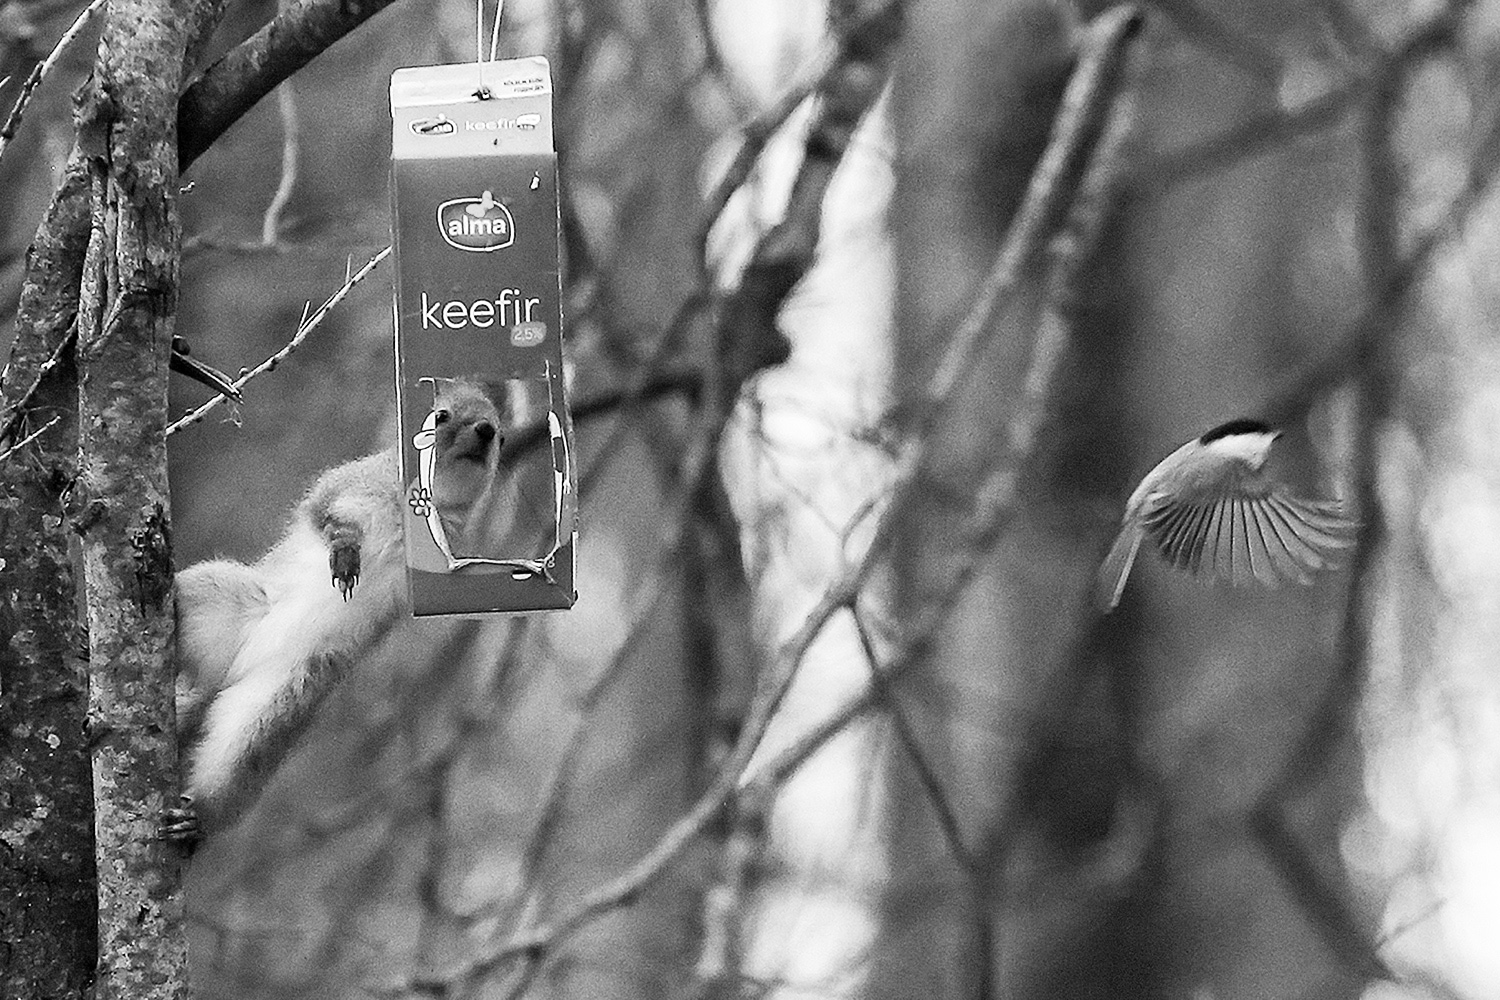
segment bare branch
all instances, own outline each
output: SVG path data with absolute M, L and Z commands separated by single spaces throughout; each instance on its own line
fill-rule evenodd
M 1292 141 L 1327 130 L 1342 119 L 1344 114 L 1384 79 L 1405 75 L 1412 64 L 1434 55 L 1454 38 L 1471 3 L 1466 2 L 1449 4 L 1410 31 L 1383 61 L 1370 67 L 1366 74 L 1296 109 L 1277 108 L 1253 116 L 1221 134 L 1141 161 L 1130 173 L 1130 185 L 1135 191 L 1148 195 L 1160 194 L 1183 182 L 1217 173 L 1279 148 Z
M 1355 915 L 1353 902 L 1337 890 L 1315 864 L 1281 814 L 1279 803 L 1259 804 L 1250 816 L 1250 829 L 1255 840 L 1272 864 L 1287 890 L 1304 910 L 1329 946 L 1350 971 L 1376 979 L 1397 980 L 1391 969 L 1380 957 Z
M 62 416 L 54 416 L 39 428 L 0 453 L 0 463 L 8 460 L 11 456 L 24 448 L 36 440 L 45 432 L 61 421 Z
M 1493 188 L 1496 173 L 1500 168 L 1500 114 L 1496 115 L 1485 131 L 1462 188 L 1450 202 L 1439 221 L 1425 231 L 1389 273 L 1383 285 L 1356 318 L 1333 342 L 1331 347 L 1291 377 L 1260 410 L 1268 419 L 1282 424 L 1304 412 L 1320 394 L 1342 382 L 1365 361 L 1383 324 L 1404 310 L 1412 290 L 1425 278 L 1439 250 L 1467 227 L 1468 221 Z
M 92 0 L 78 15 L 42 62 L 37 64 L 25 80 L 8 116 L 0 130 L 0 157 L 2 157 L 10 141 L 16 133 L 25 110 L 35 90 L 54 67 L 70 44 L 82 34 L 93 14 L 103 6 L 106 0 Z
M 183 171 L 229 127 L 271 90 L 355 28 L 390 5 L 394 0 L 308 0 L 278 14 L 271 22 L 212 64 L 183 94 L 178 105 L 178 132 L 180 167 Z
M 328 313 L 342 301 L 356 285 L 372 272 L 393 250 L 388 246 L 376 254 L 357 271 L 347 276 L 342 286 L 314 310 L 309 303 L 294 335 L 284 347 L 252 369 L 242 372 L 232 385 L 239 390 L 256 376 L 274 369 L 301 345 L 304 340 L 319 326 Z M 223 402 L 225 397 L 218 394 L 168 426 L 165 433 L 169 436 L 184 428 L 200 421 L 211 411 Z
M 37 370 L 33 381 L 10 408 L 0 432 L 0 443 L 12 440 L 26 417 L 28 408 L 39 391 L 44 380 L 72 351 L 76 342 L 76 323 L 74 328 L 61 340 L 50 356 Z
M 707 197 L 695 233 L 695 246 L 699 272 L 696 286 L 678 307 L 671 320 L 649 349 L 633 381 L 625 389 L 617 408 L 626 413 L 633 412 L 643 399 L 655 376 L 684 337 L 717 302 L 713 278 L 707 260 L 707 238 L 733 194 L 748 179 L 756 161 L 775 132 L 808 95 L 831 71 L 833 47 L 829 46 L 820 63 L 827 61 L 805 85 L 796 85 L 777 103 L 744 127 L 744 141 L 726 173 Z M 623 422 L 614 428 L 597 450 L 599 468 L 621 452 L 619 442 L 628 429 Z M 705 446 L 687 449 L 690 457 L 684 468 L 705 468 L 712 441 L 705 438 Z M 585 477 L 596 472 L 597 468 L 585 471 Z M 713 440 L 717 439 L 718 430 L 713 430 Z
M 1072 191 L 1063 181 L 1082 167 L 1117 85 L 1126 44 L 1143 24 L 1138 8 L 1125 4 L 1102 15 L 1090 29 L 1078 66 L 1070 80 L 1047 147 L 1032 176 L 1024 200 L 1008 232 L 1003 248 L 939 363 L 926 394 L 928 412 L 919 415 L 919 429 L 930 428 L 940 414 L 936 402 L 948 398 L 964 373 L 971 369 L 1003 301 L 1011 294 L 1045 246 L 1047 237 Z
M 211 66 L 179 99 L 177 114 L 179 169 L 184 170 L 266 93 L 357 26 L 389 5 L 394 0 L 308 0 L 282 13 Z M 69 179 L 58 189 L 43 225 L 47 245 L 59 249 L 70 248 L 65 270 L 72 272 L 81 267 L 88 222 L 86 189 L 77 182 L 84 174 L 77 150 L 69 166 Z M 52 314 L 76 312 L 77 304 L 76 282 L 59 282 L 55 290 L 48 289 L 47 311 Z M 24 325 L 12 349 L 12 359 L 32 332 Z M 35 378 L 26 371 L 12 371 L 6 381 Z M 51 282 L 63 271 L 55 267 L 46 273 Z M 54 323 L 50 329 L 36 332 L 57 335 Z M 43 290 L 38 286 L 31 298 L 40 298 Z M 40 350 L 26 348 L 34 357 Z M 27 293 L 23 287 L 23 312 Z
M 742 141 L 734 157 L 706 198 L 696 237 L 698 256 L 706 271 L 706 247 L 708 235 L 722 214 L 733 194 L 744 185 L 768 142 L 802 103 L 825 82 L 835 65 L 836 49 L 831 43 L 823 47 L 815 57 L 810 68 L 774 103 L 741 128 Z
M 965 554 L 949 572 L 947 583 L 913 624 L 903 630 L 882 667 L 871 658 L 873 677 L 867 686 L 761 768 L 749 783 L 780 785 L 832 737 L 879 704 L 885 687 L 920 660 L 1008 523 L 1015 499 L 1016 470 L 1025 462 L 1045 414 L 1052 383 L 1066 345 L 1067 328 L 1054 308 L 1049 310 L 1036 339 L 1022 385 L 1022 397 L 1007 424 L 1006 438 L 1016 456 L 1010 464 L 999 464 L 1000 448 L 986 453 L 995 456 L 979 471 L 984 480 L 977 493 L 985 502 L 954 550 Z M 1079 197 L 1070 212 L 1066 252 L 1059 258 L 1050 283 L 1050 301 L 1067 300 L 1080 267 L 1097 237 L 1114 190 L 1123 183 L 1122 151 L 1134 124 L 1129 89 L 1113 99 L 1113 109 L 1079 189 Z M 899 498 L 893 496 L 876 530 L 876 538 Z M 859 511 L 856 521 L 868 515 Z
M 1275 109 L 1255 115 L 1217 135 L 1143 160 L 1129 173 L 1132 189 L 1147 195 L 1156 195 L 1172 189 L 1186 181 L 1215 174 L 1281 148 L 1297 139 L 1326 131 L 1339 121 L 1360 95 L 1360 87 L 1351 86 L 1334 90 L 1294 110 Z
M 1413 288 L 1420 284 L 1433 258 L 1485 198 L 1500 164 L 1500 114 L 1493 116 L 1473 156 L 1462 188 L 1449 204 L 1441 221 L 1427 230 L 1404 256 L 1399 252 L 1402 180 L 1394 136 L 1395 123 L 1411 62 L 1397 58 L 1376 77 L 1365 107 L 1359 138 L 1365 184 L 1360 198 L 1358 240 L 1366 287 L 1366 305 L 1358 319 L 1337 340 L 1333 349 L 1291 380 L 1266 410 L 1278 423 L 1302 414 L 1322 392 L 1341 382 L 1352 381 L 1356 390 L 1355 486 L 1361 524 L 1351 566 L 1351 579 L 1334 673 L 1278 771 L 1256 799 L 1247 818 L 1248 830 L 1314 928 L 1347 969 L 1364 976 L 1402 981 L 1379 955 L 1380 943 L 1368 935 L 1350 893 L 1337 874 L 1322 871 L 1287 816 L 1286 803 L 1321 776 L 1350 734 L 1352 706 L 1357 706 L 1371 652 L 1371 624 L 1378 616 L 1375 572 L 1386 529 L 1380 480 L 1380 437 L 1393 409 L 1396 387 L 1394 339 Z M 1454 1 L 1414 34 L 1403 50 L 1411 60 L 1428 54 L 1438 42 L 1451 39 L 1468 4 Z M 1443 993 L 1443 983 L 1431 983 L 1434 992 Z
M 1151 6 L 1163 14 L 1192 42 L 1245 72 L 1271 89 L 1277 86 L 1283 73 L 1283 64 L 1279 55 L 1229 22 L 1216 12 L 1193 0 L 1149 0 Z
M 734 290 L 717 310 L 716 362 L 708 402 L 726 415 L 745 382 L 760 371 L 784 362 L 790 356 L 790 343 L 776 326 L 777 315 L 792 289 L 811 268 L 822 230 L 822 203 L 835 170 L 842 161 L 854 133 L 883 88 L 901 24 L 901 4 L 890 1 L 875 12 L 845 27 L 834 62 L 819 82 L 817 106 L 803 143 L 803 160 L 792 186 L 782 221 L 760 239 Z
M 865 616 L 856 604 L 850 608 L 861 647 L 870 673 L 869 690 L 890 717 L 897 738 L 915 770 L 932 806 L 949 847 L 959 865 L 972 881 L 978 873 L 977 860 L 965 843 L 961 825 L 934 767 L 929 763 L 906 713 L 890 689 L 886 671 L 882 670 L 874 639 Z
M 214 252 L 233 255 L 256 256 L 277 256 L 301 254 L 322 258 L 331 257 L 343 251 L 344 247 L 321 242 L 301 243 L 282 240 L 267 243 L 260 239 L 233 239 L 215 234 L 195 234 L 184 239 L 182 247 L 184 258 L 195 254 Z
M 299 126 L 294 87 L 288 80 L 277 88 L 278 113 L 283 136 L 280 178 L 276 189 L 263 217 L 261 243 L 266 246 L 276 245 L 281 225 L 281 217 L 294 192 L 298 173 Z

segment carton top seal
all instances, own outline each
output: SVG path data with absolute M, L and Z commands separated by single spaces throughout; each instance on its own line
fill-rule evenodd
M 544 56 L 397 69 L 391 77 L 392 156 L 399 159 L 551 153 L 553 146 L 550 67 Z
M 393 108 L 481 102 L 477 94 L 481 84 L 491 92 L 491 99 L 500 100 L 522 97 L 551 95 L 550 66 L 544 55 L 479 63 L 472 62 L 434 66 L 400 68 L 394 71 L 391 80 L 391 104 Z

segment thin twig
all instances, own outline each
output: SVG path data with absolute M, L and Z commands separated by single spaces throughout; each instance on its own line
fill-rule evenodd
M 554 841 L 557 827 L 561 820 L 565 798 L 579 763 L 590 730 L 588 722 L 602 697 L 623 673 L 623 669 L 646 636 L 645 629 L 635 629 L 623 644 L 624 655 L 617 655 L 599 672 L 579 699 L 575 711 L 576 719 L 568 741 L 548 782 L 537 816 L 522 852 L 520 881 L 524 895 L 528 895 L 544 860 L 547 847 Z
M 20 440 L 0 454 L 0 463 L 6 461 L 14 454 L 36 440 L 44 433 L 56 424 L 63 418 L 58 414 L 35 431 Z
M 57 367 L 72 350 L 77 337 L 76 320 L 69 332 L 59 343 L 47 360 L 38 368 L 34 379 L 11 408 L 0 431 L 0 443 L 13 439 L 26 415 L 28 406 L 39 390 L 42 383 L 50 372 Z
M 890 718 L 898 740 L 909 759 L 932 806 L 949 847 L 966 876 L 971 879 L 977 877 L 976 858 L 965 843 L 961 825 L 934 767 L 929 762 L 904 709 L 891 691 L 886 673 L 880 668 L 880 659 L 866 617 L 855 603 L 850 609 L 870 676 L 868 685 Z
M 1217 11 L 1193 0 L 1148 0 L 1151 7 L 1166 16 L 1189 40 L 1245 72 L 1267 87 L 1276 88 L 1283 74 L 1282 59 L 1278 54 L 1219 15 Z M 1217 9 L 1236 9 L 1231 6 Z
M 1132 169 L 1129 181 L 1133 190 L 1148 196 L 1166 193 L 1187 181 L 1212 175 L 1239 165 L 1258 156 L 1280 149 L 1296 139 L 1324 132 L 1340 121 L 1362 92 L 1362 87 L 1348 86 L 1331 91 L 1291 111 L 1276 109 L 1256 114 L 1216 135 L 1145 159 Z
M 91 0 L 87 7 L 82 10 L 42 62 L 38 63 L 27 77 L 5 122 L 0 128 L 0 158 L 19 127 L 24 112 L 38 86 L 55 66 L 68 46 L 84 31 L 91 16 L 105 4 L 106 0 Z
M 971 965 L 977 978 L 972 994 L 979 997 L 990 997 L 996 960 L 994 924 L 988 899 L 989 881 L 986 858 L 971 851 L 965 842 L 961 824 L 935 769 L 928 760 L 914 729 L 881 668 L 873 634 L 856 601 L 849 608 L 870 675 L 869 687 L 883 708 L 935 814 L 949 848 L 960 870 L 968 899 L 969 918 L 974 936 Z M 768 800 L 773 796 L 769 790 L 758 799 Z
M 745 137 L 738 154 L 706 202 L 697 231 L 697 245 L 700 268 L 699 287 L 684 301 L 630 384 L 610 399 L 611 404 L 627 412 L 640 403 L 660 380 L 659 369 L 682 335 L 716 299 L 705 255 L 707 234 L 724 210 L 733 192 L 745 182 L 765 145 L 796 107 L 809 96 L 812 86 L 826 80 L 834 67 L 821 64 L 807 85 L 794 87 L 784 98 L 744 128 Z M 716 433 L 707 421 L 700 421 L 685 462 L 683 479 L 687 484 L 697 483 L 711 461 Z M 670 559 L 680 547 L 688 514 L 695 501 L 696 489 L 688 486 L 675 510 L 663 519 L 670 526 L 661 546 Z M 538 846 L 554 821 L 562 785 L 553 780 L 531 841 Z M 601 680 L 616 677 L 629 658 L 633 644 L 627 640 L 601 672 Z M 510 986 L 512 997 L 524 992 L 540 968 L 540 961 L 529 961 Z M 641 619 L 650 614 L 667 591 L 659 585 L 648 587 L 641 599 Z M 503 949 L 495 959 L 473 963 L 469 969 L 458 973 L 457 978 L 478 975 L 511 956 Z M 621 450 L 613 446 L 617 436 L 625 432 L 625 423 L 619 423 L 597 452 L 606 461 Z M 554 779 L 562 775 L 570 765 L 566 752 Z M 421 988 L 441 988 L 441 982 L 414 984 Z M 704 811 L 704 825 L 716 809 Z M 696 830 L 680 842 L 684 845 L 696 835 Z M 592 918 L 587 915 L 578 926 Z
M 781 221 L 758 239 L 750 259 L 738 276 L 735 289 L 715 302 L 712 377 L 707 384 L 707 401 L 716 423 L 725 422 L 744 385 L 757 373 L 785 362 L 791 354 L 791 343 L 778 327 L 777 318 L 791 291 L 811 271 L 821 239 L 823 202 L 834 173 L 842 162 L 856 131 L 884 89 L 901 24 L 901 4 L 891 0 L 847 26 L 838 39 L 836 59 L 818 85 L 816 102 L 802 144 L 802 161 L 793 180 Z
M 1087 152 L 1087 145 L 1097 133 L 1098 119 L 1110 103 L 1110 87 L 1117 83 L 1124 43 L 1138 31 L 1143 21 L 1137 8 L 1125 4 L 1101 15 L 1087 37 L 1086 48 L 1064 94 L 1063 104 L 1043 155 L 1031 177 L 1024 200 L 1008 232 L 1003 248 L 939 363 L 926 394 L 928 413 L 924 414 L 920 427 L 929 427 L 941 416 L 933 402 L 951 397 L 954 386 L 972 366 L 1004 298 L 1010 295 L 1045 245 L 1046 237 L 1070 191 L 1061 181 L 1078 167 Z
M 1470 5 L 1466 2 L 1450 4 L 1408 32 L 1382 63 L 1371 67 L 1366 74 L 1293 110 L 1275 109 L 1254 115 L 1220 134 L 1143 160 L 1130 172 L 1130 185 L 1137 193 L 1158 196 L 1184 182 L 1220 172 L 1280 148 L 1297 139 L 1323 132 L 1342 120 L 1345 113 L 1385 78 L 1406 73 L 1412 64 L 1435 55 L 1454 38 Z
M 1423 233 L 1392 269 L 1380 291 L 1320 356 L 1291 376 L 1260 410 L 1268 420 L 1281 424 L 1296 419 L 1323 392 L 1343 381 L 1361 363 L 1373 346 L 1377 329 L 1404 310 L 1413 289 L 1420 285 L 1441 248 L 1466 228 L 1473 213 L 1484 203 L 1500 170 L 1500 113 L 1495 114 L 1476 152 L 1462 190 L 1450 201 L 1441 218 Z
M 298 172 L 299 125 L 294 89 L 291 81 L 285 81 L 277 89 L 277 104 L 283 135 L 280 178 L 276 189 L 263 216 L 261 242 L 264 246 L 276 246 L 281 225 L 281 217 L 294 193 Z
M 1318 930 L 1325 943 L 1350 971 L 1370 978 L 1396 981 L 1396 977 L 1368 938 L 1355 913 L 1354 902 L 1336 888 L 1319 868 L 1284 817 L 1279 803 L 1259 803 L 1250 815 L 1249 826 L 1252 836 L 1280 878 L 1284 887 Z
M 252 369 L 243 372 L 232 384 L 239 390 L 253 378 L 276 367 L 301 345 L 332 309 L 338 305 L 356 285 L 372 272 L 378 264 L 391 254 L 392 248 L 388 246 L 375 255 L 357 271 L 347 276 L 341 287 L 314 310 L 309 302 L 294 335 L 284 347 Z M 217 395 L 167 427 L 166 434 L 169 436 L 184 428 L 200 421 L 227 397 Z
M 704 207 L 695 236 L 698 255 L 706 271 L 706 246 L 708 237 L 734 193 L 744 186 L 769 141 L 803 102 L 824 84 L 837 67 L 837 48 L 828 42 L 820 47 L 808 68 L 799 73 L 799 79 L 774 103 L 741 128 L 742 139 L 735 155 L 705 199 Z
M 827 77 L 832 67 L 824 66 L 809 76 L 808 90 L 797 84 L 773 107 L 768 109 L 743 128 L 744 139 L 733 162 L 705 201 L 695 233 L 695 246 L 699 272 L 696 287 L 685 297 L 664 329 L 651 346 L 623 393 L 618 408 L 625 414 L 633 413 L 645 398 L 659 370 L 681 341 L 705 313 L 711 313 L 717 300 L 706 253 L 708 234 L 721 216 L 735 190 L 745 182 L 765 145 L 795 109 L 809 96 L 810 88 Z M 625 421 L 620 421 L 596 450 L 598 464 L 579 478 L 599 473 L 616 456 L 626 452 L 619 444 L 629 429 Z M 706 467 L 703 448 L 688 447 L 684 468 Z M 700 423 L 699 439 L 704 437 L 705 421 Z
M 1404 257 L 1398 252 L 1402 185 L 1394 128 L 1411 66 L 1402 60 L 1378 75 L 1366 107 L 1359 138 L 1366 182 L 1360 200 L 1359 248 L 1365 272 L 1367 304 L 1358 320 L 1339 339 L 1338 347 L 1293 381 L 1267 410 L 1275 420 L 1303 410 L 1323 390 L 1348 378 L 1355 382 L 1359 433 L 1355 451 L 1357 500 L 1361 518 L 1335 671 L 1284 762 L 1252 806 L 1247 821 L 1251 835 L 1282 879 L 1284 886 L 1333 953 L 1356 974 L 1400 981 L 1379 954 L 1380 942 L 1369 940 L 1347 889 L 1336 876 L 1323 872 L 1287 817 L 1286 804 L 1321 775 L 1350 730 L 1350 706 L 1357 703 L 1369 667 L 1372 622 L 1378 614 L 1375 573 L 1385 534 L 1378 466 L 1380 434 L 1390 415 L 1396 388 L 1394 340 L 1412 289 L 1419 284 L 1431 261 L 1483 199 L 1500 164 L 1500 114 L 1492 119 L 1472 158 L 1463 189 L 1450 201 L 1441 222 L 1428 229 Z M 1453 1 L 1414 36 L 1406 51 L 1424 53 L 1437 41 L 1450 38 L 1468 4 Z
M 268 244 L 261 239 L 232 239 L 216 234 L 196 234 L 184 238 L 182 245 L 183 258 L 200 253 L 215 252 L 233 255 L 256 256 L 278 256 L 303 254 L 324 258 L 329 256 L 338 249 L 327 243 L 299 243 L 280 240 Z

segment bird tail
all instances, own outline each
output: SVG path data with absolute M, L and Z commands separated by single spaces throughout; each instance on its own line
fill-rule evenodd
M 1134 561 L 1143 538 L 1143 532 L 1138 526 L 1127 525 L 1116 538 L 1097 573 L 1096 600 L 1101 611 L 1107 613 L 1115 608 L 1118 604 Z

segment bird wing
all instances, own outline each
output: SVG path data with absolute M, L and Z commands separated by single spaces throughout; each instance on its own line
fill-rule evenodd
M 1118 605 L 1130 571 L 1144 536 L 1141 528 L 1131 525 L 1122 529 L 1097 573 L 1096 584 L 1096 602 L 1100 610 L 1107 613 Z
M 1261 481 L 1246 480 L 1212 491 L 1174 498 L 1158 497 L 1148 505 L 1143 521 L 1148 535 L 1169 563 L 1196 574 L 1210 573 L 1239 585 L 1254 579 L 1270 586 L 1285 578 L 1310 583 L 1310 573 L 1334 566 L 1338 552 L 1352 546 L 1357 523 L 1348 517 L 1338 501 L 1313 501 L 1295 497 L 1281 486 Z

